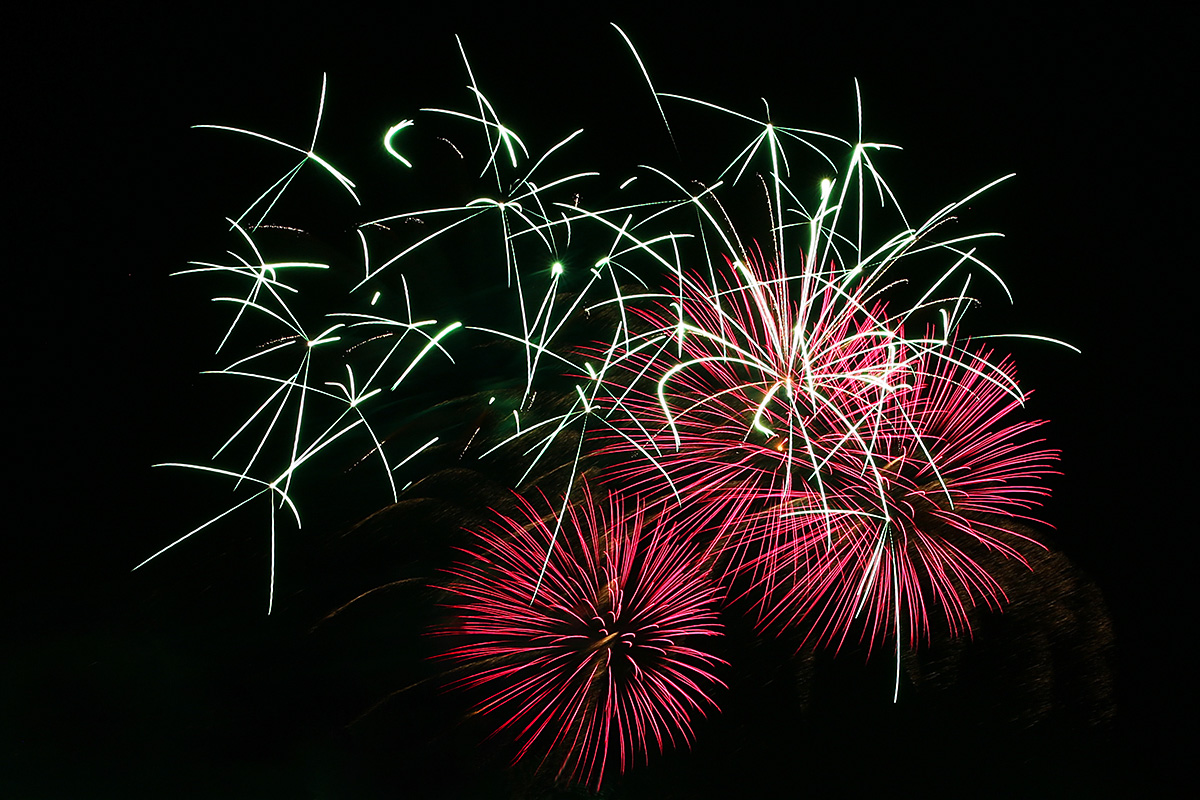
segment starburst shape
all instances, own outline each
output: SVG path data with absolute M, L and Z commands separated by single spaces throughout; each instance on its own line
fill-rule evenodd
M 545 513 L 522 499 L 516 513 L 479 532 L 447 583 L 453 620 L 436 631 L 450 645 L 443 656 L 468 674 L 452 681 L 452 687 L 479 693 L 476 710 L 494 722 L 494 733 L 511 735 L 519 745 L 515 761 L 534 759 L 557 780 L 584 783 L 598 789 L 606 772 L 623 771 L 651 751 L 691 742 L 693 719 L 716 707 L 711 693 L 723 684 L 715 673 L 723 662 L 707 648 L 719 632 L 715 607 L 720 598 L 700 549 L 673 526 L 648 513 L 642 505 L 615 498 L 596 500 L 584 481 L 579 495 L 559 514 Z

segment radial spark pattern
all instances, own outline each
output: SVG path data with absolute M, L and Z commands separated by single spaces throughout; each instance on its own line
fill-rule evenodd
M 969 627 L 965 609 L 978 603 L 1001 604 L 1003 589 L 971 555 L 986 547 L 1019 558 L 1004 522 L 1032 506 L 1043 493 L 1036 480 L 1049 470 L 1055 453 L 1038 448 L 1026 435 L 1040 422 L 1012 423 L 1007 418 L 1023 401 L 1010 363 L 989 363 L 990 352 L 959 345 L 952 332 L 907 339 L 902 318 L 889 317 L 885 305 L 870 305 L 852 283 L 832 270 L 821 280 L 790 278 L 771 264 L 732 263 L 725 289 L 708 292 L 702 282 L 683 279 L 674 306 L 664 303 L 641 314 L 650 329 L 622 358 L 637 388 L 623 390 L 623 407 L 634 413 L 624 424 L 614 413 L 616 435 L 605 448 L 620 464 L 612 479 L 662 497 L 671 491 L 681 500 L 690 530 L 708 530 L 710 546 L 720 552 L 725 575 L 755 599 L 761 623 L 805 624 L 816 638 L 841 644 L 859 617 L 870 640 L 906 630 L 910 642 L 928 634 L 931 614 L 942 614 L 954 633 Z
M 477 555 L 452 570 L 455 622 L 439 631 L 455 642 L 445 656 L 468 672 L 454 686 L 480 691 L 478 710 L 494 720 L 496 732 L 509 732 L 520 743 L 516 760 L 535 758 L 556 777 L 599 786 L 606 771 L 625 769 L 650 749 L 691 742 L 693 718 L 715 705 L 709 694 L 721 683 L 713 671 L 722 661 L 705 650 L 705 643 L 719 633 L 713 607 L 718 595 L 696 550 L 675 529 L 652 524 L 640 506 L 629 510 L 617 502 L 595 503 L 585 485 L 581 500 L 569 504 L 560 525 L 524 501 L 517 517 L 504 517 L 491 529 L 478 534 Z

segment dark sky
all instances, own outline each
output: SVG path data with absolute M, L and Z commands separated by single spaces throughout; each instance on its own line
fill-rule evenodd
M 18 321 L 9 333 L 18 470 L 5 585 L 14 587 L 4 652 L 3 781 L 17 781 L 10 797 L 492 797 L 521 782 L 493 768 L 497 756 L 468 729 L 449 732 L 435 692 L 345 726 L 394 689 L 418 655 L 390 652 L 385 612 L 330 633 L 309 633 L 319 616 L 361 592 L 364 551 L 339 552 L 338 534 L 350 520 L 329 504 L 288 548 L 296 579 L 273 617 L 264 616 L 264 527 L 246 521 L 214 528 L 136 574 L 130 567 L 202 520 L 219 502 L 211 485 L 149 464 L 194 458 L 218 442 L 222 396 L 201 378 L 219 330 L 203 287 L 166 277 L 190 259 L 216 258 L 227 244 L 220 221 L 250 201 L 262 182 L 237 182 L 265 150 L 189 126 L 206 122 L 307 137 L 323 71 L 330 79 L 322 141 L 377 209 L 418 207 L 371 173 L 381 161 L 355 149 L 425 105 L 464 104 L 465 79 L 453 36 L 460 33 L 479 80 L 518 128 L 544 146 L 583 126 L 589 165 L 618 170 L 631 158 L 709 177 L 720 132 L 673 108 L 679 155 L 670 148 L 641 76 L 610 21 L 618 22 L 639 48 L 657 88 L 759 113 L 763 96 L 780 122 L 853 135 L 855 77 L 861 82 L 868 136 L 905 146 L 887 174 L 908 208 L 929 212 L 997 176 L 1018 175 L 978 204 L 979 225 L 1007 234 L 988 254 L 1016 295 L 1012 310 L 993 295 L 979 323 L 1069 339 L 1083 354 L 1025 343 L 1012 347 L 1049 441 L 1064 454 L 1047 511 L 1058 551 L 1103 594 L 1116 636 L 1116 718 L 1103 732 L 1055 719 L 1039 727 L 1000 718 L 988 681 L 1025 700 L 1003 658 L 961 698 L 862 696 L 888 669 L 818 666 L 809 707 L 777 688 L 798 675 L 783 653 L 754 651 L 739 696 L 691 755 L 672 755 L 615 788 L 618 797 L 786 794 L 817 797 L 899 785 L 901 794 L 1105 792 L 1129 782 L 1157 782 L 1179 768 L 1173 731 L 1195 699 L 1184 681 L 1191 627 L 1184 596 L 1194 523 L 1184 511 L 1192 476 L 1186 361 L 1179 360 L 1193 280 L 1180 227 L 1185 184 L 1182 20 L 1084 5 L 989 12 L 877 10 L 861 4 L 789 14 L 736 2 L 717 12 L 624 6 L 589 15 L 557 7 L 343 10 L 222 13 L 217 6 L 146 12 L 37 13 L 11 29 L 25 46 L 8 67 L 10 163 L 16 166 L 8 257 Z M 1057 661 L 1057 691 L 1071 696 L 1089 668 Z M 411 185 L 436 190 L 437 177 L 417 176 Z

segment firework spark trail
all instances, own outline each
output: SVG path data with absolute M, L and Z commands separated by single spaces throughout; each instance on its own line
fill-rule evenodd
M 621 482 L 636 488 L 665 472 L 677 492 L 696 498 L 707 497 L 708 488 L 756 476 L 752 482 L 787 493 L 793 481 L 814 482 L 820 494 L 824 463 L 852 444 L 870 453 L 873 422 L 891 392 L 902 386 L 907 375 L 895 334 L 880 325 L 880 309 L 865 311 L 861 302 L 839 303 L 839 293 L 827 285 L 819 315 L 800 349 L 791 333 L 798 327 L 787 277 L 767 275 L 753 264 L 731 263 L 726 288 L 710 293 L 702 281 L 686 278 L 678 293 L 686 302 L 679 308 L 638 309 L 649 330 L 644 340 L 678 341 L 682 352 L 675 358 L 668 347 L 634 347 L 618 361 L 628 374 L 612 370 L 613 392 L 619 391 L 632 420 L 625 420 L 617 406 L 607 414 L 615 428 L 623 425 L 630 430 L 607 449 L 624 453 L 639 434 L 647 435 L 643 450 L 657 455 L 652 464 L 634 459 L 616 473 Z M 827 502 L 820 513 L 828 521 L 837 516 Z M 740 451 L 731 461 L 725 457 L 732 446 Z M 676 330 L 675 314 L 684 318 Z M 832 440 L 825 431 L 839 432 Z M 775 456 L 763 461 L 761 453 Z
M 786 552 L 769 554 L 771 566 L 789 562 L 807 565 L 792 581 L 787 598 L 773 609 L 773 621 L 791 622 L 806 613 L 823 618 L 819 637 L 841 643 L 857 615 L 873 636 L 900 636 L 894 622 L 897 602 L 903 604 L 909 644 L 929 636 L 929 613 L 940 608 L 953 634 L 969 632 L 968 605 L 1002 605 L 1003 589 L 971 555 L 986 549 L 1023 561 L 1011 542 L 1027 538 L 1004 525 L 1019 520 L 1048 493 L 1037 482 L 1050 471 L 1056 455 L 1028 436 L 1041 422 L 1012 422 L 1009 418 L 1020 404 L 974 372 L 926 356 L 914 369 L 914 386 L 898 394 L 868 453 L 846 449 L 828 465 L 844 505 L 863 513 L 845 514 L 833 542 L 803 514 L 788 510 L 784 517 L 795 521 Z M 880 469 L 885 491 L 862 482 L 863 466 L 871 459 L 886 462 Z M 1014 378 L 1011 364 L 989 365 L 987 351 L 975 351 L 970 367 L 996 369 Z M 794 506 L 804 505 L 803 491 L 786 500 Z
M 272 386 L 269 396 L 240 424 L 213 457 L 221 457 L 236 440 L 246 437 L 254 424 L 265 426 L 246 461 L 238 469 L 192 464 L 170 465 L 237 478 L 235 488 L 246 480 L 266 487 L 253 496 L 277 494 L 279 505 L 288 504 L 300 525 L 300 512 L 289 488 L 298 469 L 315 453 L 361 424 L 370 441 L 367 456 L 377 456 L 383 466 L 393 502 L 398 494 L 392 472 L 429 446 L 429 441 L 406 456 L 387 451 L 388 437 L 379 436 L 377 428 L 397 425 L 379 410 L 387 407 L 385 388 L 395 392 L 433 349 L 453 361 L 443 340 L 464 326 L 459 322 L 444 324 L 431 319 L 415 320 L 404 275 L 404 316 L 397 320 L 376 307 L 380 292 L 371 297 L 369 313 L 346 310 L 325 315 L 335 321 L 313 337 L 295 310 L 297 289 L 280 279 L 282 271 L 300 268 L 328 269 L 330 265 L 296 261 L 268 262 L 251 234 L 268 226 L 263 224 L 301 167 L 312 159 L 336 177 L 357 200 L 352 183 L 314 152 L 327 92 L 323 78 L 317 120 L 308 151 L 253 131 L 225 126 L 196 126 L 235 132 L 303 153 L 305 158 L 230 224 L 254 254 L 250 260 L 231 252 L 239 265 L 193 262 L 194 268 L 176 274 L 223 273 L 250 280 L 245 297 L 220 297 L 215 300 L 237 305 L 236 313 L 218 347 L 218 352 L 230 345 L 234 332 L 252 320 L 283 325 L 287 332 L 214 373 L 249 378 Z M 514 182 L 504 171 L 509 163 L 496 157 L 502 143 L 515 170 L 527 150 L 516 133 L 502 124 L 493 107 L 473 83 L 471 89 L 480 109 L 478 115 L 431 108 L 428 112 L 465 119 L 485 130 L 490 153 L 483 173 L 494 172 L 496 187 L 516 186 L 499 200 L 478 196 L 460 206 L 392 215 L 363 224 L 355 232 L 361 245 L 364 278 L 349 293 L 376 280 L 383 271 L 433 239 L 482 215 L 498 214 L 505 265 L 520 310 L 521 329 L 517 334 L 476 325 L 470 327 L 520 342 L 526 359 L 526 400 L 533 396 L 535 375 L 551 343 L 584 295 L 563 312 L 554 307 L 562 265 L 555 261 L 541 302 L 527 299 L 516 245 L 530 238 L 554 258 L 558 248 L 555 232 L 564 228 L 569 236 L 574 219 L 550 220 L 546 211 L 576 180 L 596 174 L 583 172 L 533 183 L 534 174 L 550 156 L 575 138 L 578 131 L 549 149 Z M 460 218 L 381 263 L 373 263 L 368 231 L 382 228 L 383 221 L 456 213 Z M 248 503 L 243 499 L 155 554 L 147 562 Z M 395 135 L 416 123 L 407 120 L 387 130 L 382 144 L 389 153 L 410 165 L 394 148 Z M 258 465 L 266 453 L 282 449 L 284 468 L 265 475 Z M 273 504 L 270 530 L 272 559 L 269 610 L 273 604 L 276 524 Z M 243 227 L 242 220 L 267 198 L 271 199 L 252 228 Z M 586 409 L 557 421 L 556 431 L 565 430 L 586 414 Z M 424 339 L 423 346 L 395 365 L 407 342 Z M 282 368 L 280 358 L 300 344 L 299 361 Z M 330 423 L 327 410 L 330 399 L 341 407 Z M 336 362 L 355 353 L 356 365 Z M 316 358 L 317 348 L 333 357 Z M 384 332 L 365 339 L 355 334 Z M 583 371 L 579 365 L 567 363 L 575 371 Z M 560 193 L 543 200 L 548 191 Z M 290 413 L 295 424 L 284 423 Z M 312 430 L 323 431 L 312 439 Z
M 523 501 L 516 517 L 501 517 L 493 527 L 478 533 L 476 547 L 451 571 L 454 621 L 437 632 L 452 642 L 444 657 L 470 670 L 468 676 L 453 681 L 453 686 L 482 693 L 477 710 L 495 721 L 495 732 L 511 732 L 520 745 L 516 760 L 535 757 L 559 779 L 572 779 L 598 788 L 607 770 L 623 771 L 648 754 L 651 742 L 658 750 L 692 741 L 692 719 L 715 706 L 710 694 L 722 684 L 713 671 L 722 661 L 706 651 L 705 641 L 719 634 L 714 608 L 720 597 L 697 548 L 679 531 L 649 518 L 642 506 L 594 499 L 584 481 L 581 492 L 560 520 Z
M 244 129 L 221 125 L 197 125 L 193 128 L 222 130 L 241 134 L 266 141 L 301 154 L 301 160 L 266 190 L 234 220 L 230 220 L 233 227 L 239 227 L 246 217 L 261 203 L 274 193 L 273 197 L 253 227 L 261 226 L 272 209 L 281 198 L 293 180 L 307 162 L 311 161 L 317 164 L 336 179 L 354 200 L 356 204 L 362 205 L 355 191 L 355 184 L 315 151 L 325 105 L 327 85 L 327 75 L 322 75 L 321 89 L 311 142 L 308 148 L 304 149 L 264 134 Z M 389 138 L 395 132 L 389 130 Z
M 682 496 L 688 529 L 710 531 L 709 547 L 721 555 L 727 581 L 747 581 L 762 627 L 803 624 L 811 638 L 840 646 L 857 624 L 870 643 L 894 635 L 898 654 L 905 631 L 909 645 L 929 636 L 929 615 L 939 608 L 953 634 L 969 632 L 967 606 L 1002 604 L 1003 588 L 970 554 L 983 548 L 1021 559 L 1009 542 L 1025 537 L 1005 527 L 1046 493 L 1036 481 L 1050 471 L 1055 452 L 1037 448 L 1027 435 L 1041 423 L 1008 421 L 1024 400 L 1009 362 L 991 363 L 990 353 L 932 335 L 910 339 L 882 302 L 868 308 L 863 286 L 846 290 L 827 280 L 814 319 L 804 327 L 808 347 L 801 349 L 790 332 L 801 328 L 789 289 L 798 282 L 774 265 L 730 262 L 725 289 L 710 293 L 703 282 L 686 278 L 678 296 L 684 297 L 682 351 L 636 346 L 620 360 L 628 374 L 610 376 L 637 424 L 610 413 L 613 428 L 626 428 L 600 451 L 618 462 L 608 474 L 613 483 L 653 498 L 668 498 L 665 475 L 672 492 Z M 660 298 L 658 306 L 637 311 L 648 330 L 645 340 L 673 340 L 678 311 Z M 648 432 L 648 440 L 636 449 L 630 444 Z
M 311 336 L 284 296 L 298 291 L 280 278 L 281 271 L 302 268 L 327 270 L 329 265 L 294 261 L 267 261 L 250 233 L 234 221 L 234 227 L 253 252 L 256 264 L 231 252 L 240 265 L 234 266 L 192 261 L 194 269 L 182 270 L 175 275 L 228 274 L 251 281 L 246 297 L 218 297 L 213 300 L 236 305 L 238 309 L 217 350 L 225 348 L 240 323 L 250 324 L 252 319 L 283 326 L 286 333 L 222 369 L 208 373 L 246 378 L 274 386 L 269 395 L 237 428 L 213 455 L 217 459 L 259 419 L 266 424 L 245 464 L 237 470 L 177 463 L 163 465 L 233 477 L 235 492 L 245 480 L 265 487 L 169 544 L 136 566 L 135 570 L 260 496 L 272 497 L 270 521 L 270 569 L 268 612 L 273 608 L 277 525 L 274 512 L 286 504 L 292 511 L 297 527 L 301 526 L 300 510 L 290 492 L 291 482 L 301 467 L 326 447 L 361 425 L 367 432 L 381 460 L 395 500 L 395 485 L 381 439 L 362 409 L 383 389 L 376 385 L 386 365 L 410 333 L 427 339 L 425 345 L 414 355 L 390 388 L 394 390 L 444 337 L 460 325 L 453 323 L 432 336 L 423 330 L 438 323 L 432 320 L 402 322 L 365 314 L 333 314 L 360 321 L 332 325 Z M 344 338 L 334 333 L 368 325 L 383 325 L 399 331 L 394 343 L 360 387 L 351 364 L 343 363 L 343 379 L 323 382 L 341 393 L 322 388 L 313 370 L 315 355 Z M 283 434 L 286 465 L 277 473 L 255 478 L 251 473 L 271 442 L 279 439 Z M 303 345 L 294 367 L 269 372 L 282 356 L 294 352 L 297 344 Z M 295 418 L 294 427 L 280 424 L 290 406 Z M 312 408 L 314 399 L 326 401 L 318 418 Z M 338 410 L 331 420 L 324 411 L 331 399 Z M 321 432 L 312 437 L 314 425 Z

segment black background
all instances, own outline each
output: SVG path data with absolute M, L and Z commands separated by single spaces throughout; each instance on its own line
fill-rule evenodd
M 1012 348 L 1063 469 L 1046 512 L 1061 550 L 1101 588 L 1117 635 L 1117 714 L 1111 731 L 973 723 L 970 710 L 930 706 L 914 695 L 891 707 L 886 663 L 828 681 L 824 697 L 803 714 L 772 693 L 770 671 L 703 730 L 694 754 L 673 753 L 612 787 L 613 796 L 854 796 L 869 788 L 909 795 L 1116 795 L 1182 778 L 1180 738 L 1195 698 L 1187 683 L 1192 626 L 1186 594 L 1195 523 L 1190 515 L 1192 382 L 1185 344 L 1194 257 L 1184 228 L 1187 161 L 1182 20 L 1080 4 L 997 10 L 812 7 L 793 13 L 742 2 L 711 10 L 616 7 L 594 14 L 552 5 L 427 8 L 226 9 L 217 6 L 38 14 L 16 22 L 9 35 L 19 43 L 7 71 L 11 211 L 7 214 L 10 327 L 9 431 L 15 434 L 5 568 L 10 619 L 5 631 L 0 783 L 14 782 L 6 797 L 496 797 L 516 789 L 473 728 L 448 730 L 433 692 L 349 723 L 392 690 L 412 653 L 397 654 L 387 625 L 309 634 L 317 618 L 362 590 L 352 557 L 337 555 L 336 535 L 351 519 L 319 513 L 287 550 L 293 572 L 270 618 L 265 613 L 265 526 L 250 520 L 214 528 L 134 574 L 130 568 L 213 512 L 211 485 L 149 464 L 201 458 L 223 429 L 210 420 L 221 396 L 200 378 L 220 330 L 202 288 L 166 277 L 190 259 L 216 258 L 225 245 L 220 218 L 245 206 L 258 183 L 237 182 L 256 146 L 189 127 L 208 122 L 306 138 L 323 71 L 331 81 L 322 138 L 332 161 L 358 179 L 379 164 L 355 149 L 423 105 L 468 105 L 454 33 L 460 34 L 481 83 L 518 129 L 547 144 L 585 126 L 596 165 L 676 160 L 628 50 L 608 22 L 617 21 L 637 45 L 658 88 L 759 113 L 765 96 L 777 120 L 853 135 L 855 76 L 861 81 L 868 136 L 905 146 L 887 172 L 905 203 L 926 213 L 1003 173 L 1018 176 L 977 205 L 980 224 L 1007 234 L 989 253 L 1015 294 L 1015 309 L 994 296 L 981 321 L 1070 340 L 1083 354 L 1022 342 Z M 706 160 L 706 131 L 679 128 L 680 172 Z M 380 206 L 395 207 L 386 179 L 359 182 Z

